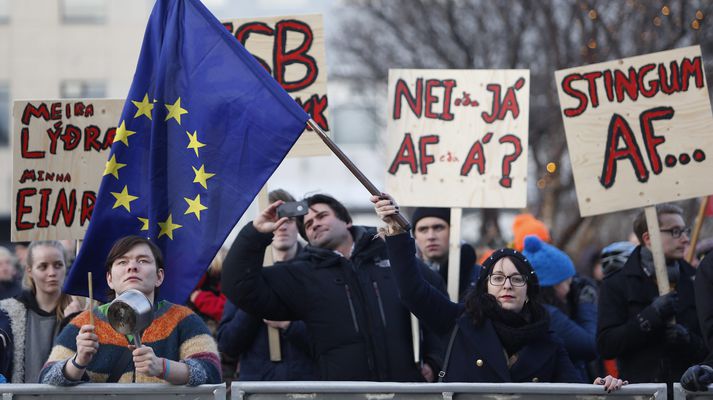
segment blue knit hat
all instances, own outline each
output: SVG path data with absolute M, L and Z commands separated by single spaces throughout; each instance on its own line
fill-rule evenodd
M 524 249 L 522 252 L 534 268 L 539 280 L 540 285 L 544 287 L 553 286 L 575 275 L 575 269 L 573 263 L 567 254 L 555 247 L 542 241 L 539 237 L 532 235 L 526 237 L 524 241 Z

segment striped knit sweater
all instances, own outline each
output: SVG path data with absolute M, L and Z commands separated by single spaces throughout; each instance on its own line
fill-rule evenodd
M 188 308 L 170 303 L 166 301 L 160 301 L 155 308 L 154 320 L 142 335 L 142 345 L 150 346 L 157 356 L 185 363 L 189 369 L 189 380 L 188 385 L 213 384 L 221 382 L 220 362 L 215 341 L 203 321 Z M 76 338 L 82 325 L 89 324 L 89 312 L 84 311 L 72 320 L 59 334 L 47 361 L 40 374 L 40 383 L 62 386 L 74 385 L 83 382 L 103 383 L 107 381 L 115 364 L 120 358 L 126 347 L 131 343 L 128 338 L 113 330 L 107 319 L 108 303 L 94 309 L 95 332 L 99 338 L 100 346 L 80 381 L 71 381 L 64 376 L 63 371 L 66 364 L 76 351 Z M 134 373 L 134 362 L 129 362 L 119 380 L 120 383 L 131 383 Z M 136 373 L 136 382 L 147 383 L 165 383 L 166 381 Z

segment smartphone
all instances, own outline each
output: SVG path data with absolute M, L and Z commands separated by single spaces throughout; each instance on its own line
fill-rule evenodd
M 277 208 L 277 212 L 278 218 L 289 217 L 293 217 L 305 215 L 308 213 L 308 205 L 306 201 L 299 201 L 295 202 L 288 202 L 284 203 Z

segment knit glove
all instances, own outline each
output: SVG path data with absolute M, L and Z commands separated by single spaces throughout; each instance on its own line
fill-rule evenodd
M 648 332 L 656 328 L 662 327 L 667 320 L 674 316 L 675 312 L 675 305 L 678 300 L 678 294 L 675 292 L 670 292 L 662 296 L 655 298 L 651 304 L 645 308 L 636 316 L 641 330 L 645 332 Z
M 676 346 L 683 345 L 687 345 L 691 343 L 691 336 L 689 330 L 681 324 L 673 324 L 666 327 L 665 334 L 666 342 L 667 344 Z
M 706 391 L 709 384 L 713 383 L 713 368 L 707 365 L 694 365 L 687 369 L 681 378 L 681 384 L 684 389 L 688 391 Z

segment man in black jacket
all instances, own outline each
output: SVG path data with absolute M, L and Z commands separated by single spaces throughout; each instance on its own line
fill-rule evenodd
M 711 297 L 713 293 L 713 251 L 709 251 L 700 263 L 697 269 L 695 283 L 696 303 L 700 325 L 704 340 L 709 349 L 713 349 L 713 298 Z M 705 360 L 699 365 L 693 365 L 685 372 L 681 379 L 681 383 L 684 389 L 692 391 L 703 391 L 707 390 L 708 385 L 713 384 L 713 351 L 710 350 Z
M 424 331 L 424 360 L 431 366 L 422 371 L 414 361 L 412 345 L 409 313 L 400 302 L 383 241 L 374 228 L 353 226 L 349 214 L 342 204 L 327 195 L 314 195 L 307 199 L 309 211 L 302 221 L 300 230 L 310 243 L 296 258 L 287 262 L 286 268 L 261 269 L 265 247 L 270 244 L 273 232 L 288 219 L 277 219 L 276 209 L 281 202 L 274 202 L 254 221 L 242 229 L 227 256 L 223 270 L 222 289 L 230 300 L 251 314 L 273 320 L 301 320 L 305 322 L 317 362 L 321 378 L 325 380 L 424 381 L 423 376 L 438 370 L 444 349 L 442 338 Z M 443 288 L 443 281 L 426 267 L 421 266 L 433 284 Z
M 688 236 L 689 231 L 684 222 L 682 209 L 674 205 L 663 204 L 656 207 L 663 250 L 666 260 L 668 275 L 673 291 L 663 296 L 658 296 L 650 239 L 644 212 L 640 213 L 634 222 L 634 231 L 642 245 L 635 249 L 622 269 L 613 272 L 603 279 L 600 295 L 597 342 L 598 349 L 602 358 L 618 358 L 621 378 L 633 383 L 652 382 L 676 383 L 688 366 L 700 362 L 706 351 L 700 332 L 695 306 L 693 280 L 695 269 L 683 260 L 684 250 L 689 241 Z M 675 324 L 670 321 L 675 316 Z

